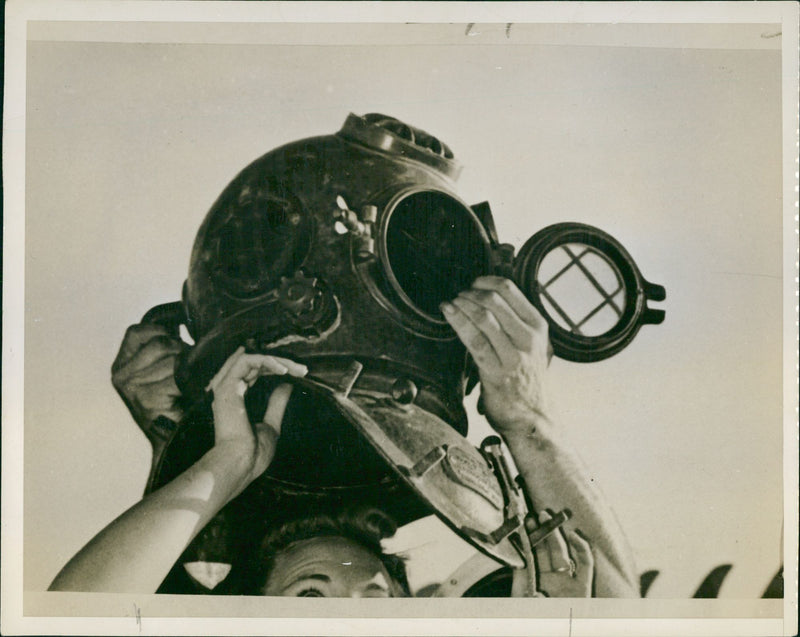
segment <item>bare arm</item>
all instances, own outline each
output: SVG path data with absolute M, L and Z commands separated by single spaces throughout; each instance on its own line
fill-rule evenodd
M 273 393 L 263 421 L 252 426 L 245 413 L 244 390 L 262 375 L 281 374 L 304 375 L 305 368 L 295 363 L 274 357 L 245 354 L 240 347 L 225 363 L 210 385 L 214 398 L 215 446 L 196 463 L 167 485 L 147 496 L 111 523 L 89 542 L 61 571 L 50 586 L 50 590 L 154 593 L 186 546 L 219 511 L 267 468 L 273 456 L 283 412 L 291 389 L 290 385 L 282 385 Z
M 595 596 L 600 597 L 639 597 L 636 572 L 630 550 L 620 525 L 602 494 L 590 479 L 575 451 L 562 440 L 558 432 L 553 432 L 552 422 L 538 420 L 535 432 L 529 434 L 519 433 L 506 435 L 506 441 L 520 473 L 530 487 L 530 494 L 535 508 L 556 510 L 569 507 L 573 514 L 571 525 L 590 539 L 593 550 L 595 569 Z
M 579 530 L 590 540 L 594 555 L 596 596 L 605 597 L 638 597 L 638 580 L 628 544 L 614 515 L 597 488 L 589 478 L 577 454 L 551 419 L 545 389 L 546 370 L 551 356 L 546 321 L 511 281 L 497 277 L 480 277 L 470 290 L 463 292 L 451 303 L 442 305 L 445 316 L 472 355 L 480 371 L 482 397 L 489 423 L 503 437 L 526 484 L 536 510 L 570 508 L 573 514 L 571 525 Z

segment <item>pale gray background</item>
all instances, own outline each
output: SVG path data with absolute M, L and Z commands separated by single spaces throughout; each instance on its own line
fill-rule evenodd
M 592 366 L 553 361 L 550 379 L 562 422 L 611 501 L 634 547 L 640 570 L 661 569 L 649 596 L 688 598 L 707 572 L 723 562 L 734 565 L 720 596 L 757 598 L 779 566 L 782 521 L 781 160 L 780 38 L 769 25 L 602 26 L 514 25 L 507 39 L 504 25 L 477 25 L 467 36 L 465 24 L 432 26 L 330 25 L 154 25 L 89 27 L 41 24 L 31 28 L 27 64 L 24 560 L 25 589 L 43 590 L 65 561 L 105 524 L 140 497 L 149 466 L 149 447 L 109 384 L 109 368 L 125 328 L 154 304 L 178 298 L 196 228 L 221 189 L 248 162 L 280 143 L 337 130 L 348 113 L 385 112 L 425 129 L 449 143 L 465 166 L 459 187 L 464 200 L 492 202 L 501 240 L 519 245 L 549 222 L 579 221 L 600 226 L 623 242 L 648 278 L 667 287 L 666 323 L 644 329 L 627 351 Z M 417 585 L 447 574 L 466 554 L 461 545 L 426 523 L 402 535 Z M 143 38 L 194 44 L 123 43 Z

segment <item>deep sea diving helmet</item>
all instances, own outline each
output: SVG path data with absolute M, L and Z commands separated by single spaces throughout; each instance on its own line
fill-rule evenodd
M 478 275 L 492 271 L 494 254 L 489 234 L 476 213 L 457 196 L 452 186 L 460 168 L 449 148 L 430 135 L 383 115 L 349 116 L 338 134 L 302 140 L 280 147 L 252 163 L 225 189 L 200 227 L 192 253 L 190 269 L 183 296 L 187 328 L 197 343 L 186 364 L 179 369 L 178 384 L 190 390 L 204 386 L 224 359 L 241 343 L 254 351 L 277 353 L 307 363 L 315 376 L 339 386 L 354 379 L 349 371 L 355 360 L 362 366 L 357 375 L 392 380 L 385 393 L 411 396 L 464 433 L 466 427 L 462 406 L 465 352 L 439 311 L 439 303 L 465 290 Z
M 213 445 L 213 424 L 204 387 L 236 347 L 291 358 L 309 366 L 308 377 L 296 380 L 273 462 L 264 476 L 251 485 L 237 519 L 264 525 L 274 514 L 352 499 L 381 506 L 403 524 L 433 507 L 445 521 L 486 551 L 514 563 L 513 551 L 490 536 L 503 523 L 504 493 L 478 451 L 465 446 L 466 417 L 462 401 L 472 374 L 467 352 L 440 312 L 440 302 L 453 298 L 483 274 L 511 277 L 548 320 L 555 355 L 575 361 L 603 360 L 629 344 L 642 324 L 661 322 L 664 312 L 647 307 L 647 300 L 664 300 L 664 289 L 645 281 L 630 256 L 615 239 L 593 227 L 575 223 L 555 224 L 535 234 L 516 255 L 513 246 L 499 242 L 488 204 L 468 205 L 458 197 L 454 185 L 461 168 L 448 147 L 437 138 L 389 116 L 351 114 L 336 134 L 305 139 L 279 147 L 251 163 L 226 187 L 203 221 L 194 244 L 182 301 L 153 308 L 143 320 L 186 326 L 195 343 L 178 361 L 175 374 L 189 411 L 183 424 L 162 423 L 167 441 L 163 454 L 154 459 L 148 491 L 170 481 Z M 246 403 L 252 418 L 261 417 L 276 379 L 262 378 L 247 392 Z M 422 484 L 438 470 L 442 477 L 435 485 Z M 473 528 L 486 518 L 486 529 Z

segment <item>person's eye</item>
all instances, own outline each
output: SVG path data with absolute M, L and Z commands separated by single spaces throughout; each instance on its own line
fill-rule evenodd
M 296 596 L 301 597 L 326 597 L 319 589 L 312 587 L 308 587 L 298 592 Z

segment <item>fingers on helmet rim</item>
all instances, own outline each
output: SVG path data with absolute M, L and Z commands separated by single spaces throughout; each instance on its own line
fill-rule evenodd
M 495 369 L 500 367 L 500 360 L 494 348 L 489 340 L 461 308 L 451 303 L 443 304 L 444 314 L 446 319 L 477 363 L 479 367 L 484 367 Z
M 496 291 L 520 317 L 524 321 L 535 328 L 540 329 L 547 326 L 547 324 L 540 312 L 533 306 L 514 282 L 507 278 L 494 276 L 486 276 L 477 278 L 473 284 L 473 288 L 485 290 Z
M 491 346 L 498 361 L 507 361 L 512 364 L 518 363 L 519 352 L 512 339 L 501 323 L 494 311 L 485 307 L 468 297 L 459 295 L 451 303 L 462 311 Z
M 175 364 L 176 358 L 171 355 L 167 354 L 154 360 L 147 366 L 135 370 L 126 368 L 112 375 L 112 381 L 115 386 L 124 387 L 136 387 L 146 385 L 167 379 L 174 378 Z
M 525 321 L 520 316 L 499 293 L 493 290 L 470 289 L 460 293 L 458 298 L 466 299 L 475 305 L 479 306 L 492 315 L 499 326 L 506 335 L 514 349 L 526 352 L 532 351 L 537 334 L 535 328 Z
M 207 389 L 214 390 L 224 381 L 235 381 L 244 380 L 248 383 L 254 382 L 257 377 L 264 375 L 288 375 L 298 377 L 306 376 L 307 369 L 304 365 L 285 358 L 264 354 L 255 354 L 245 353 L 244 347 L 240 346 L 226 361 L 208 385 Z
M 178 354 L 184 349 L 185 345 L 181 342 L 168 335 L 159 334 L 151 337 L 134 350 L 124 356 L 122 350 L 112 364 L 112 373 L 123 371 L 127 373 L 133 373 L 159 359 L 166 356 L 174 356 Z

